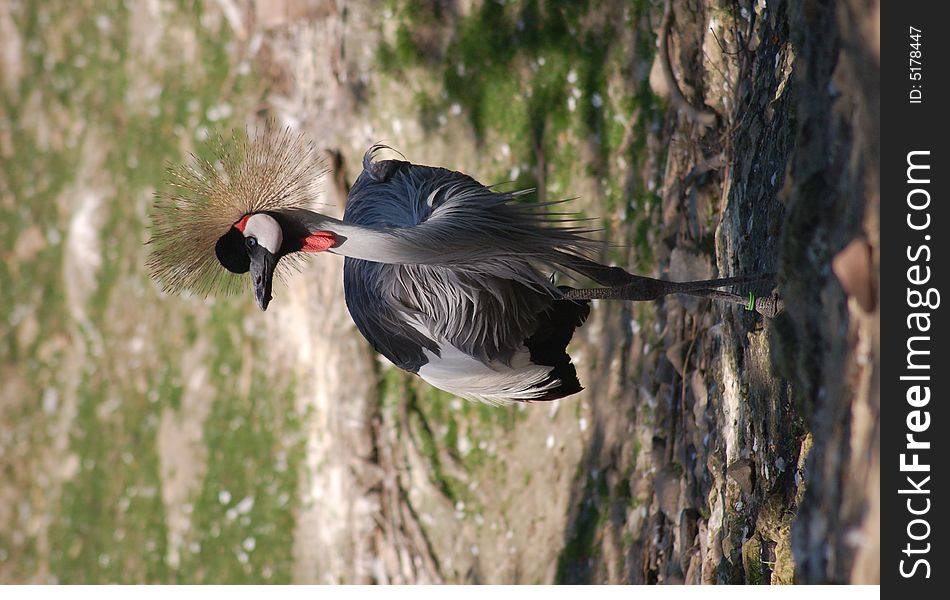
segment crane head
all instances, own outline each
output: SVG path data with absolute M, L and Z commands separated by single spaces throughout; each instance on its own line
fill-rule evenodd
M 152 214 L 149 265 L 152 276 L 166 292 L 191 292 L 200 296 L 237 292 L 245 279 L 234 275 L 248 273 L 259 306 L 265 310 L 270 302 L 273 278 L 303 264 L 302 253 L 281 251 L 286 235 L 281 226 L 282 216 L 297 210 L 315 207 L 326 168 L 322 156 L 304 136 L 269 124 L 254 134 L 237 132 L 229 139 L 216 138 L 211 160 L 194 158 L 188 163 L 168 168 L 168 191 L 158 195 Z
M 271 298 L 272 282 L 276 266 L 282 254 L 283 234 L 281 226 L 275 218 L 265 213 L 257 213 L 245 216 L 231 227 L 227 233 L 219 238 L 215 246 L 215 253 L 222 266 L 232 273 L 241 274 L 249 272 L 257 302 L 262 310 L 266 310 Z

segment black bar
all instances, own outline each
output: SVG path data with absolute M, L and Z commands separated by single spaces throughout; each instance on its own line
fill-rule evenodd
M 930 588 L 926 597 L 940 593 L 940 584 L 950 580 L 950 567 L 944 560 L 950 540 L 946 538 L 946 495 L 937 491 L 950 485 L 950 473 L 946 466 L 950 414 L 944 407 L 950 391 L 946 375 L 950 367 L 944 347 L 949 342 L 944 307 L 936 300 L 946 289 L 947 254 L 950 219 L 945 209 L 950 171 L 947 137 L 950 133 L 950 100 L 944 80 L 950 75 L 950 35 L 943 2 L 918 2 L 889 3 L 882 11 L 881 28 L 882 107 L 881 200 L 881 348 L 882 482 L 881 565 L 883 586 L 897 590 Z M 905 470 L 916 461 L 930 470 Z

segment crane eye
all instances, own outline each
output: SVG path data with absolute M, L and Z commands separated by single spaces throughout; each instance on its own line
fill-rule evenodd
M 256 247 L 257 245 L 257 240 L 254 236 L 250 236 L 245 239 L 245 243 L 248 249 L 252 249 Z

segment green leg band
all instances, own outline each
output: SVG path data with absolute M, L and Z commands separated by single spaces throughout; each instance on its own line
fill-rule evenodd
M 747 311 L 751 311 L 755 310 L 755 299 L 754 295 L 751 291 L 749 294 L 749 300 L 747 306 L 746 304 L 746 309 Z

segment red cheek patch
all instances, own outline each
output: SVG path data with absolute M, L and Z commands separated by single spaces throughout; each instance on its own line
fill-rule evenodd
M 234 226 L 237 229 L 242 233 L 244 233 L 247 223 L 249 219 L 252 215 L 251 214 L 247 214 L 238 221 Z
M 337 241 L 335 236 L 332 233 L 324 231 L 319 231 L 310 234 L 302 240 L 301 252 L 323 252 L 335 245 Z

